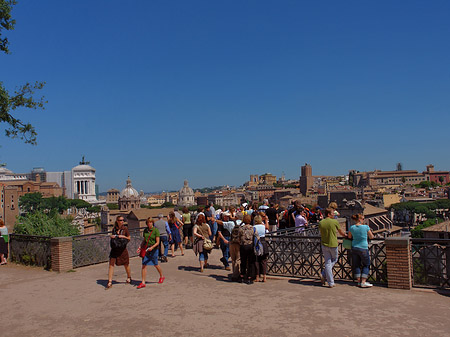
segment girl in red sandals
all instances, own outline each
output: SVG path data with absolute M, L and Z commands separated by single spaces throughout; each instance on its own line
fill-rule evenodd
M 140 254 L 142 249 L 146 249 L 146 253 L 142 260 L 142 282 L 138 285 L 137 289 L 140 289 L 146 287 L 145 280 L 146 279 L 147 267 L 148 265 L 152 265 L 156 268 L 159 273 L 160 277 L 158 283 L 162 284 L 165 278 L 163 275 L 161 268 L 158 263 L 160 236 L 159 230 L 155 227 L 153 219 L 149 217 L 146 221 L 147 227 L 144 231 L 143 235 L 144 239 L 140 247 L 138 248 L 137 253 Z

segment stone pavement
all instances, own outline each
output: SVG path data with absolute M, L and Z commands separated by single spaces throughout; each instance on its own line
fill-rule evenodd
M 395 290 L 379 287 L 360 289 L 349 283 L 339 283 L 332 289 L 321 287 L 317 281 L 299 280 L 283 278 L 269 279 L 267 283 L 248 285 L 229 282 L 228 272 L 219 267 L 220 250 L 214 250 L 209 262 L 216 265 L 202 273 L 198 272 L 198 262 L 191 249 L 187 250 L 185 256 L 178 256 L 161 265 L 167 280 L 162 284 L 157 284 L 158 276 L 155 268 L 149 267 L 147 288 L 136 290 L 140 277 L 140 258 L 132 258 L 131 263 L 134 285 L 125 284 L 126 275 L 123 267 L 116 267 L 114 277 L 116 282 L 110 290 L 104 291 L 107 280 L 107 263 L 77 269 L 73 272 L 57 273 L 45 271 L 39 268 L 10 264 L 0 267 L 1 303 L 0 336 L 247 336 L 450 336 L 450 295 L 429 290 Z

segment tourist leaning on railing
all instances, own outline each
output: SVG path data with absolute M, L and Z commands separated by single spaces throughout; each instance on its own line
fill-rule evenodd
M 324 270 L 322 271 L 321 278 L 322 284 L 325 285 L 325 281 L 329 282 L 327 287 L 332 288 L 335 286 L 333 274 L 333 268 L 338 258 L 338 249 L 337 232 L 339 232 L 342 236 L 346 236 L 345 232 L 341 230 L 339 223 L 334 217 L 334 209 L 328 207 L 325 211 L 326 218 L 320 221 L 319 226 L 321 237 L 322 250 L 324 257 L 325 262 L 324 265 Z
M 267 262 L 269 254 L 268 245 L 265 239 L 265 235 L 267 230 L 268 225 L 263 224 L 263 220 L 261 215 L 259 215 L 254 218 L 254 226 L 253 226 L 257 233 L 260 239 L 260 241 L 263 247 L 263 254 L 259 256 L 256 256 L 255 269 L 256 274 L 255 279 L 256 282 L 266 282 L 267 268 Z M 259 212 L 262 213 L 264 214 L 264 212 Z
M 9 241 L 8 230 L 4 223 L 2 219 L 0 219 L 0 265 L 4 265 L 7 264 L 8 250 L 8 243 Z
M 368 238 L 373 239 L 374 236 L 369 226 L 363 224 L 364 218 L 363 214 L 353 214 L 352 219 L 357 223 L 351 226 L 348 235 L 349 238 L 352 239 L 352 263 L 354 275 L 358 280 L 358 285 L 362 288 L 368 288 L 373 285 L 366 281 L 369 273 L 369 269 L 371 264 L 370 255 L 368 248 Z

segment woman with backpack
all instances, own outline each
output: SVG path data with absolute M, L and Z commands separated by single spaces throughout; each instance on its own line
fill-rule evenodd
M 240 276 L 242 280 L 248 284 L 252 284 L 253 283 L 256 258 L 254 251 L 254 246 L 253 242 L 254 234 L 253 226 L 251 224 L 252 219 L 250 215 L 246 214 L 243 218 L 244 225 L 239 228 L 240 251 L 241 265 Z
M 193 249 L 195 254 L 199 255 L 200 271 L 202 273 L 207 266 L 208 256 L 208 251 L 204 247 L 205 238 L 209 239 L 212 234 L 210 226 L 206 222 L 204 214 L 199 214 L 195 225 L 193 229 L 194 243 Z

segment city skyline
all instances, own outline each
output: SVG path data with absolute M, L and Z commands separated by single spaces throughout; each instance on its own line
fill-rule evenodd
M 95 169 L 100 191 L 123 187 L 129 174 L 136 189 L 147 191 L 179 190 L 186 178 L 192 188 L 225 185 L 241 186 L 252 174 L 272 173 L 279 178 L 284 171 L 286 178 L 298 179 L 302 165 L 309 162 L 315 175 L 345 175 L 350 171 L 394 170 L 399 161 L 405 169 L 423 171 L 429 163 L 439 170 L 450 170 L 450 155 L 446 147 L 449 121 L 450 47 L 448 43 L 450 2 L 440 1 L 425 4 L 419 1 L 379 2 L 372 4 L 351 1 L 344 4 L 330 1 L 314 3 L 256 1 L 217 3 L 202 1 L 160 3 L 139 1 L 125 7 L 122 1 L 110 1 L 106 7 L 101 3 L 84 1 L 65 3 L 57 1 L 20 2 L 13 9 L 12 16 L 17 21 L 15 30 L 4 33 L 10 40 L 11 55 L 0 54 L 2 82 L 9 91 L 26 82 L 47 81 L 43 92 L 48 102 L 45 111 L 16 110 L 17 117 L 33 124 L 38 132 L 37 147 L 1 135 L 0 160 L 16 173 L 30 172 L 33 167 L 44 167 L 48 172 L 68 170 L 77 165 L 83 154 Z

